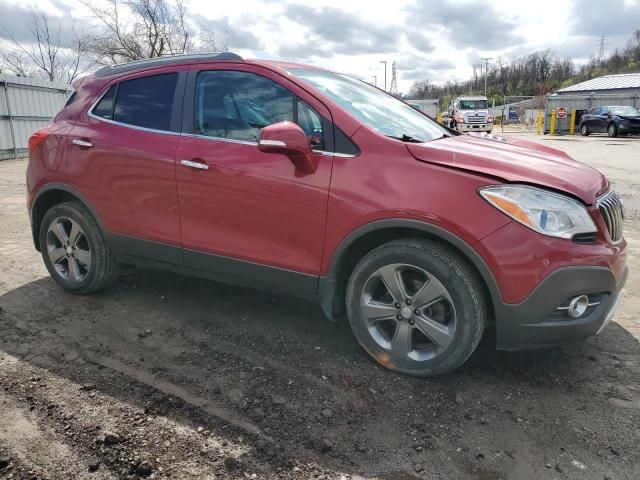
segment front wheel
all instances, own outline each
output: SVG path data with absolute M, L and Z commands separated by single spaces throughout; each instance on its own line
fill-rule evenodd
M 65 202 L 52 207 L 44 216 L 40 230 L 40 244 L 42 255 L 45 265 L 54 281 L 71 293 L 78 294 L 88 294 L 104 288 L 111 284 L 115 279 L 117 274 L 117 261 L 108 246 L 96 221 L 83 205 L 78 202 Z
M 477 347 L 485 328 L 487 307 L 478 276 L 458 253 L 438 243 L 422 239 L 408 239 L 390 242 L 375 249 L 365 256 L 354 269 L 348 284 L 346 300 L 348 317 L 352 329 L 360 345 L 379 363 L 389 369 L 414 376 L 425 377 L 446 374 L 461 366 Z
M 614 138 L 618 136 L 618 131 L 617 126 L 613 123 L 611 123 L 608 127 L 607 132 L 609 137 Z
M 580 128 L 581 135 L 584 136 L 588 136 L 590 133 L 588 126 L 585 122 Z

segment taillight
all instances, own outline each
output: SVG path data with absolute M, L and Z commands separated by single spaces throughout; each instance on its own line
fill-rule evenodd
M 30 151 L 35 149 L 48 137 L 49 133 L 43 129 L 32 134 L 29 138 L 28 143 L 28 147 Z

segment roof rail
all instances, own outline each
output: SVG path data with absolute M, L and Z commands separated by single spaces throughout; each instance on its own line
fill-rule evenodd
M 96 78 L 120 73 L 124 73 L 144 67 L 162 66 L 175 64 L 184 62 L 207 61 L 243 61 L 244 59 L 237 54 L 230 52 L 215 52 L 217 53 L 194 54 L 187 54 L 169 55 L 147 59 L 136 60 L 119 64 L 104 66 L 95 73 Z

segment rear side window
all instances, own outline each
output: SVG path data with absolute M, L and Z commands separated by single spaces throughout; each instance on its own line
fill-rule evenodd
M 72 104 L 75 100 L 77 97 L 77 93 L 75 90 L 69 97 L 66 102 L 63 108 L 65 108 Z
M 165 74 L 140 78 L 120 83 L 117 92 L 113 116 L 113 120 L 131 125 L 160 130 L 169 130 L 174 96 L 178 75 L 177 73 Z
M 107 119 L 113 119 L 113 108 L 116 90 L 117 90 L 117 85 L 114 85 L 104 94 L 97 106 L 93 109 L 92 113 L 96 116 Z
M 125 124 L 157 130 L 170 130 L 171 117 L 173 101 L 178 75 L 177 73 L 166 74 L 144 77 L 122 82 L 110 88 L 95 108 L 93 114 L 102 118 L 109 119 Z

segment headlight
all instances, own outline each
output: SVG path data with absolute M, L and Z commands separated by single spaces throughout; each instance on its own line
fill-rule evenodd
M 571 239 L 576 234 L 597 232 L 597 228 L 587 210 L 580 202 L 568 197 L 537 188 L 523 185 L 499 185 L 480 189 L 479 194 L 495 207 L 522 224 L 540 233 L 551 236 Z

